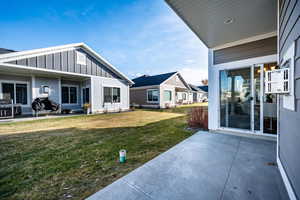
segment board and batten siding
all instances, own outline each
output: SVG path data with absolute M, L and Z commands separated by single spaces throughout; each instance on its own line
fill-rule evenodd
M 214 64 L 219 64 L 224 63 L 241 60 L 251 58 L 270 55 L 277 54 L 277 37 L 275 36 L 276 37 L 272 37 L 247 43 L 243 44 L 214 51 L 213 55 L 214 59 Z
M 279 45 L 279 60 L 282 61 L 283 56 L 292 43 L 295 42 L 295 66 L 294 64 L 295 72 L 295 76 L 293 77 L 295 82 L 295 100 L 296 106 L 295 111 L 291 111 L 283 108 L 282 103 L 282 96 L 280 99 L 279 120 L 279 157 L 287 175 L 290 182 L 298 199 L 300 198 L 300 161 L 299 157 L 300 147 L 300 82 L 300 0 L 282 0 L 279 12 L 279 35 L 278 39 Z
M 78 49 L 76 50 L 64 51 L 51 54 L 44 55 L 23 59 L 16 60 L 8 62 L 9 63 L 19 65 L 39 68 L 51 70 L 55 70 L 59 71 L 77 73 L 105 77 L 123 79 L 119 77 L 107 67 L 102 63 L 97 60 L 87 53 L 82 49 Z M 86 65 L 81 65 L 76 62 L 77 57 L 76 55 L 76 51 L 83 52 L 86 56 Z

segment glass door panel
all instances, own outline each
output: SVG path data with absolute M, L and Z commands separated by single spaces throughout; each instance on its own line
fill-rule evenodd
M 254 131 L 260 131 L 261 129 L 261 125 L 260 121 L 261 115 L 261 78 L 261 66 L 254 66 L 253 74 L 254 72 L 253 79 L 254 90 L 253 95 L 253 102 L 254 110 L 253 108 L 254 127 Z
M 264 92 L 263 105 L 263 133 L 273 134 L 277 134 L 277 99 L 275 94 L 265 94 Z M 264 64 L 263 69 L 264 67 L 264 71 L 274 70 L 278 68 L 277 63 L 271 63 L 267 64 Z
M 220 123 L 221 127 L 235 128 L 251 130 L 251 98 L 252 100 L 251 91 L 251 68 L 249 67 L 247 68 L 227 70 L 220 71 Z

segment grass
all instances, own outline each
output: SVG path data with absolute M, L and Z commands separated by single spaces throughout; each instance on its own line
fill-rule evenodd
M 186 129 L 185 113 L 192 107 L 185 106 L 180 108 L 156 111 L 150 110 L 137 110 L 133 112 L 64 118 L 50 119 L 23 122 L 0 124 L 0 199 L 81 199 L 85 198 L 163 152 L 194 133 Z M 118 163 L 118 150 L 125 148 L 128 152 L 128 161 L 124 164 Z

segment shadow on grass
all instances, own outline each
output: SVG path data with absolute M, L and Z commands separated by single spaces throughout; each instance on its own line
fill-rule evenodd
M 186 130 L 186 122 L 185 117 L 178 117 L 147 124 L 148 125 L 136 127 L 102 128 L 85 129 L 71 128 L 5 136 L 0 138 L 0 199 L 66 199 L 72 197 L 72 199 L 82 199 L 90 195 L 158 155 L 193 134 L 193 132 Z M 128 152 L 128 161 L 124 164 L 118 163 L 118 151 L 125 148 Z

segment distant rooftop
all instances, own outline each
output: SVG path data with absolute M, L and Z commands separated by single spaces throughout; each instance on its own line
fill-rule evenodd
M 135 83 L 132 87 L 138 87 L 154 85 L 159 85 L 169 78 L 173 75 L 177 73 L 178 72 L 172 72 L 168 73 L 162 74 L 150 76 L 148 75 L 144 75 L 131 80 Z
M 0 54 L 4 54 L 9 53 L 16 52 L 16 51 L 8 49 L 2 48 L 0 48 Z
M 208 92 L 208 86 L 198 86 L 199 89 L 205 92 Z

